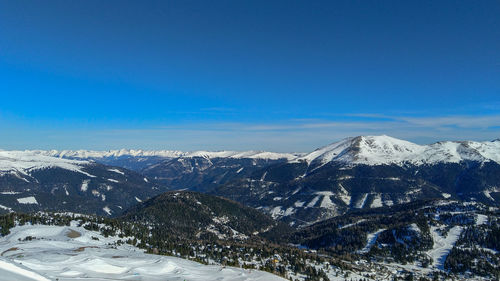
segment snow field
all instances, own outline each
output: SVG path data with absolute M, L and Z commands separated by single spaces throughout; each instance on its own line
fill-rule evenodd
M 211 265 L 209 266 L 178 258 L 146 254 L 142 250 L 127 244 L 112 246 L 119 238 L 115 237 L 106 238 L 96 232 L 86 230 L 82 227 L 77 227 L 75 222 L 70 227 L 34 225 L 18 226 L 12 229 L 10 234 L 0 239 L 0 280 L 19 280 L 23 281 L 34 280 L 79 280 L 83 279 L 94 280 L 184 280 L 222 280 L 250 281 L 277 280 L 285 280 L 277 276 L 264 272 L 256 270 L 249 271 L 244 269 Z M 29 241 L 23 241 L 27 236 L 36 237 Z M 77 236 L 75 231 L 82 236 L 71 238 L 67 236 Z

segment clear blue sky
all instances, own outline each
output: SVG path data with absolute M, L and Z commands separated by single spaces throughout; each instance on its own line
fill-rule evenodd
M 0 0 L 0 149 L 102 149 L 129 148 L 193 150 L 200 149 L 262 149 L 280 151 L 307 151 L 346 136 L 365 134 L 386 134 L 422 143 L 446 139 L 489 140 L 500 136 L 500 1 L 256 1 L 8 1 Z

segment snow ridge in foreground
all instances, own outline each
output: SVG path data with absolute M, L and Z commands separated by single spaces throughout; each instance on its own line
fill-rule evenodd
M 247 281 L 286 280 L 269 273 L 256 270 L 248 270 L 237 268 L 212 265 L 205 265 L 179 258 L 146 254 L 142 250 L 127 244 L 121 245 L 114 248 L 107 244 L 116 242 L 119 238 L 115 237 L 105 237 L 96 232 L 86 230 L 82 227 L 77 227 L 75 222 L 69 227 L 34 225 L 18 226 L 12 229 L 10 235 L 0 238 L 0 280 L 19 280 L 23 281 L 34 280 L 44 281 L 53 279 L 66 280 L 77 280 L 86 279 L 99 280 L 103 279 L 120 280 L 171 280 L 226 280 Z M 23 241 L 27 236 L 37 237 L 30 241 Z

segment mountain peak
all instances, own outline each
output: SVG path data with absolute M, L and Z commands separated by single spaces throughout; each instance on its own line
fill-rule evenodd
M 384 135 L 378 136 L 359 136 L 346 138 L 318 149 L 298 159 L 304 160 L 313 165 L 323 165 L 329 162 L 336 162 L 348 164 L 357 164 L 376 165 L 401 164 L 408 163 L 417 165 L 439 163 L 439 162 L 456 163 L 463 161 L 477 161 L 481 162 L 490 161 L 494 161 L 500 164 L 500 141 L 486 142 L 463 141 L 459 142 L 447 141 L 439 142 L 429 145 L 420 145 L 407 141 Z
M 422 150 L 422 146 L 406 141 L 384 135 L 378 136 L 360 136 L 347 138 L 318 149 L 302 158 L 308 162 L 325 163 L 334 161 L 337 162 L 352 163 L 375 164 L 383 164 L 404 161 L 409 154 L 413 154 Z

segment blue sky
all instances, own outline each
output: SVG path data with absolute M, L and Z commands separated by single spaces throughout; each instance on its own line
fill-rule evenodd
M 450 139 L 492 140 L 500 135 L 500 1 L 311 1 L 200 1 L 0 1 L 0 149 L 105 149 L 128 148 L 192 150 L 201 149 L 261 149 L 279 151 L 308 151 L 347 136 L 367 134 L 385 134 L 421 143 Z

